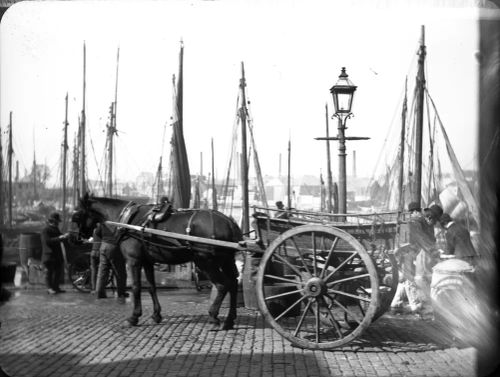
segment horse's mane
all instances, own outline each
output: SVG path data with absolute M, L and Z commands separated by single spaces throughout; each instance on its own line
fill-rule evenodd
M 92 203 L 96 202 L 100 203 L 104 205 L 109 205 L 115 207 L 126 204 L 129 202 L 121 199 L 106 197 L 98 197 L 91 195 L 86 194 L 86 195 L 81 198 L 79 202 L 80 209 L 81 208 L 88 208 L 90 207 Z

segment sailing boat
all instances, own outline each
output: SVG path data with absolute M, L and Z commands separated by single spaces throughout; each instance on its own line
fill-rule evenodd
M 401 213 L 410 201 L 419 203 L 422 208 L 433 203 L 439 203 L 445 212 L 449 213 L 453 218 L 466 220 L 470 224 L 478 224 L 479 216 L 476 195 L 458 161 L 438 112 L 434 101 L 427 88 L 424 67 L 426 55 L 425 36 L 425 30 L 423 25 L 418 53 L 418 67 L 412 99 L 408 107 L 407 88 L 404 97 L 401 116 L 401 126 L 397 149 L 384 144 L 382 151 L 393 150 L 398 151 L 385 163 L 385 173 L 377 180 L 372 178 L 369 189 L 370 195 L 382 210 L 397 210 Z M 399 182 L 397 186 L 392 183 Z

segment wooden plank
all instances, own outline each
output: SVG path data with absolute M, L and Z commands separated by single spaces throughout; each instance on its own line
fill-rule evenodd
M 244 241 L 238 242 L 240 243 L 219 240 L 182 234 L 155 229 L 127 224 L 109 221 L 106 221 L 105 223 L 112 226 L 124 228 L 135 231 L 143 233 L 148 233 L 169 238 L 204 244 L 228 248 L 242 251 L 246 250 L 246 246 Z

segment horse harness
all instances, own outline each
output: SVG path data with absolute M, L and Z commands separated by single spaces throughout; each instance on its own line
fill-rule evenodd
M 184 209 L 177 210 L 173 209 L 171 203 L 167 201 L 163 201 L 155 205 L 144 215 L 145 217 L 141 224 L 142 227 L 149 227 L 157 229 L 157 224 L 165 221 L 174 213 L 184 211 L 189 211 Z M 118 222 L 129 224 L 133 221 L 143 205 L 139 205 L 132 201 L 131 200 L 122 210 L 118 218 Z M 141 233 L 141 241 L 145 247 L 146 243 L 167 248 L 178 249 L 191 249 L 191 244 L 188 240 L 185 245 L 181 245 L 178 241 L 172 242 L 172 246 L 162 244 L 160 245 L 144 238 L 144 233 Z M 185 231 L 186 235 L 190 235 L 195 217 L 199 214 L 199 210 L 195 210 L 189 209 L 193 212 L 189 218 Z M 213 211 L 208 211 L 212 228 L 212 233 L 211 238 L 216 239 L 215 230 L 215 223 Z M 125 229 L 121 228 L 117 228 L 117 242 L 127 233 Z M 164 229 L 168 232 L 168 227 Z

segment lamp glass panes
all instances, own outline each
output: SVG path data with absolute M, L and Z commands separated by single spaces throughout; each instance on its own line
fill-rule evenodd
M 349 80 L 348 76 L 345 71 L 345 67 L 343 67 L 340 74 L 337 82 L 330 90 L 333 98 L 335 109 L 336 114 L 350 114 L 351 112 L 352 104 L 354 93 L 357 87 Z

